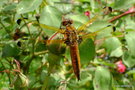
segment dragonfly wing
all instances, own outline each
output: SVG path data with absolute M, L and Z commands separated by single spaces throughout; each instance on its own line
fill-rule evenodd
M 55 27 L 51 26 L 37 22 L 38 21 L 33 21 L 32 20 L 33 24 L 39 25 L 41 28 L 48 29 L 54 31 L 60 31 L 62 29 Z
M 112 25 L 105 27 L 94 32 L 87 34 L 83 35 L 82 38 L 92 38 L 97 35 L 97 33 L 101 32 L 101 31 L 105 30 L 111 26 Z
M 49 26 L 44 24 L 40 24 L 39 23 L 40 27 L 51 30 L 56 31 L 60 31 L 61 29 L 51 26 Z
M 96 20 L 97 20 L 97 19 L 99 15 L 97 15 L 95 16 L 87 22 L 81 26 L 77 29 L 77 32 L 79 32 L 83 30 L 86 30 L 84 29 L 90 25 L 90 24 Z

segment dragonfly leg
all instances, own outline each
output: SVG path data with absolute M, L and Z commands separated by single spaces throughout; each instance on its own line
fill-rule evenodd
M 71 45 L 71 42 L 68 40 L 64 40 L 64 43 L 69 46 Z
M 81 43 L 83 39 L 82 36 L 78 36 L 78 41 L 77 39 L 78 43 L 79 45 Z

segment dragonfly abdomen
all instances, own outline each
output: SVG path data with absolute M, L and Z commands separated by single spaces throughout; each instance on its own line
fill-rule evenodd
M 79 54 L 78 43 L 76 42 L 72 45 L 70 45 L 70 52 L 72 63 L 73 69 L 76 76 L 79 81 L 80 79 L 80 58 Z

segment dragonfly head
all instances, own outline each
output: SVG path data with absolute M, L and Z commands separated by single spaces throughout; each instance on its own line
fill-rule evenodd
M 73 24 L 73 21 L 68 19 L 67 19 L 63 21 L 62 20 L 62 25 L 65 26 Z

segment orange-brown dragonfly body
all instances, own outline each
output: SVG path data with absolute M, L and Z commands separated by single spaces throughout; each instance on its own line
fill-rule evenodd
M 72 23 L 72 21 L 70 20 L 64 20 L 62 23 L 63 26 L 66 26 L 64 34 L 64 39 L 65 43 L 69 46 L 70 50 L 70 54 L 72 62 L 73 69 L 76 76 L 79 81 L 80 79 L 80 58 L 79 54 L 78 41 L 79 39 L 77 35 L 76 29 L 71 25 Z
M 81 37 L 77 35 L 82 31 L 86 29 L 85 28 L 91 24 L 92 22 L 96 20 L 98 16 L 96 16 L 94 17 L 87 22 L 81 26 L 76 30 L 72 25 L 73 22 L 70 20 L 65 20 L 67 19 L 63 20 L 63 21 L 61 26 L 60 29 L 53 27 L 42 24 L 40 24 L 41 27 L 46 28 L 48 29 L 58 31 L 48 40 L 48 44 L 58 33 L 60 33 L 64 34 L 64 41 L 67 46 L 69 46 L 71 59 L 72 60 L 72 64 L 74 72 L 78 80 L 80 80 L 80 65 L 81 67 L 80 62 L 80 58 L 79 54 L 80 56 L 79 52 L 78 43 L 80 43 L 80 42 L 83 37 L 79 38 Z M 64 27 L 63 29 L 62 27 L 63 25 Z M 96 34 L 98 32 L 97 30 Z M 89 35 L 85 35 L 88 36 L 89 36 Z M 89 34 L 91 35 L 93 34 Z

